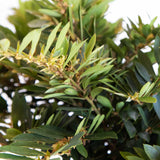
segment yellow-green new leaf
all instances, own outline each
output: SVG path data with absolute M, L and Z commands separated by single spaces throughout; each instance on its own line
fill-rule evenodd
M 156 103 L 157 101 L 157 99 L 153 97 L 141 97 L 138 99 L 142 102 L 147 103 Z
M 19 54 L 23 53 L 22 52 L 29 44 L 29 43 L 33 42 L 32 43 L 30 51 L 30 55 L 33 55 L 35 51 L 40 37 L 42 29 L 36 29 L 32 31 L 27 34 L 22 41 L 22 42 L 19 49 Z
M 139 93 L 139 97 L 142 97 L 148 89 L 151 84 L 152 83 L 148 82 L 144 85 L 143 86 L 140 91 Z
M 10 41 L 7 39 L 3 39 L 1 40 L 0 41 L 0 49 L 4 52 L 5 52 L 9 49 L 10 45 Z
M 56 36 L 57 32 L 61 25 L 61 24 L 61 23 L 57 25 L 59 26 L 56 26 L 50 34 L 47 41 L 47 44 L 44 51 L 44 55 L 46 55 L 54 40 Z
M 95 45 L 96 41 L 96 34 L 94 34 L 90 40 L 87 46 L 87 48 L 85 52 L 86 59 L 89 55 L 90 55 Z
M 58 37 L 58 39 L 55 47 L 55 51 L 59 49 L 63 43 L 65 39 L 65 37 L 69 29 L 70 25 L 70 23 L 67 23 L 63 28 L 60 33 Z
M 63 67 L 65 67 L 67 64 L 76 54 L 83 45 L 85 42 L 84 40 L 83 42 L 79 43 L 75 43 L 77 42 L 73 43 L 73 44 L 71 48 L 71 50 L 67 59 L 66 62 L 65 62 Z

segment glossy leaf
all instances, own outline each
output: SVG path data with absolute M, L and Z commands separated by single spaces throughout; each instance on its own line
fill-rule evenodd
M 160 104 L 160 94 L 156 94 L 158 95 L 154 95 L 154 98 L 158 99 L 157 100 L 157 102 L 155 103 L 153 103 L 154 109 L 159 119 L 160 119 L 160 106 L 159 108 Z
M 155 148 L 150 145 L 146 144 L 144 144 L 144 149 L 147 155 L 150 159 L 151 160 L 159 160 L 160 154 Z

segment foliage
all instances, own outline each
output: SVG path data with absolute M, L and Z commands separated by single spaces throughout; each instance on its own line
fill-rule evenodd
M 130 20 L 131 26 L 126 29 L 127 37 L 121 40 L 118 46 L 113 40 L 122 29 L 120 20 L 112 24 L 107 21 L 104 16 L 110 1 L 106 0 L 86 0 L 82 1 L 66 0 L 55 0 L 51 1 L 45 0 L 31 0 L 26 2 L 20 2 L 20 8 L 15 10 L 15 14 L 9 18 L 10 22 L 15 25 L 16 31 L 15 35 L 8 29 L 1 27 L 0 36 L 1 36 L 0 45 L 0 77 L 1 75 L 0 83 L 2 92 L 0 96 L 0 109 L 1 123 L 6 124 L 6 119 L 8 116 L 11 120 L 9 128 L 5 125 L 0 128 L 5 135 L 0 134 L 1 151 L 0 158 L 7 159 L 43 159 L 47 160 L 52 159 L 52 155 L 62 155 L 63 159 L 95 159 L 125 159 L 129 160 L 134 159 L 156 159 L 159 154 L 159 136 L 160 112 L 159 108 L 160 102 L 160 69 L 156 74 L 153 68 L 154 63 L 159 66 L 160 61 L 159 52 L 160 41 L 159 28 L 154 26 L 156 18 L 152 20 L 150 24 L 144 24 L 139 16 L 139 24 L 135 24 Z M 4 94 L 12 100 L 12 112 L 8 111 L 7 100 L 3 97 Z M 137 155 L 132 154 L 134 148 Z M 144 151 L 142 148 L 144 143 Z

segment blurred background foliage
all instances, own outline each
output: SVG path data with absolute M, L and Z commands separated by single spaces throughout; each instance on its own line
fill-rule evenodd
M 16 32 L 14 33 L 8 29 L 0 26 L 0 53 L 1 57 L 0 66 L 0 131 L 0 158 L 5 159 L 52 159 L 52 155 L 60 154 L 66 160 L 72 158 L 76 160 L 83 159 L 119 160 L 123 159 L 130 160 L 158 160 L 159 156 L 160 134 L 160 108 L 160 86 L 159 82 L 160 71 L 159 67 L 160 59 L 160 43 L 159 26 L 154 26 L 155 18 L 148 24 L 144 24 L 142 19 L 138 17 L 138 24 L 134 24 L 131 20 L 126 29 L 122 29 L 122 18 L 115 23 L 111 23 L 106 20 L 105 15 L 109 6 L 109 0 L 41 0 L 29 0 L 25 2 L 19 1 L 20 7 L 16 9 L 14 14 L 7 19 L 15 26 Z M 127 32 L 127 37 L 120 40 L 120 44 L 116 44 L 115 40 L 121 32 Z M 158 70 L 154 70 L 154 65 L 158 66 Z M 9 154 L 5 151 L 13 153 Z

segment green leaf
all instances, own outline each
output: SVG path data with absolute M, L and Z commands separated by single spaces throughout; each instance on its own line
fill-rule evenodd
M 96 42 L 96 34 L 94 34 L 90 40 L 87 46 L 85 53 L 86 58 L 90 55 L 93 49 Z
M 144 85 L 143 86 L 140 91 L 139 93 L 139 97 L 142 97 L 148 89 L 151 84 L 152 83 L 148 82 Z
M 35 19 L 31 21 L 28 23 L 28 26 L 31 28 L 41 28 L 48 23 L 49 23 L 49 21 L 41 19 Z
M 66 88 L 68 89 L 65 89 L 64 93 L 67 95 L 74 96 L 78 96 L 78 93 L 75 89 L 71 88 Z
M 34 160 L 32 159 L 27 157 L 14 155 L 5 153 L 0 153 L 0 159 L 6 160 L 4 159 L 9 160 Z
M 147 70 L 146 69 L 141 63 L 137 62 L 136 61 L 135 65 L 138 72 L 144 80 L 149 81 L 150 81 L 150 76 Z
M 85 138 L 91 140 L 99 140 L 112 139 L 118 139 L 117 134 L 115 132 L 111 131 L 104 131 L 106 132 L 101 132 L 95 133 L 91 135 L 86 136 Z
M 124 124 L 126 129 L 128 133 L 130 138 L 132 138 L 136 135 L 136 131 L 137 132 L 135 127 L 134 126 L 131 121 L 125 121 Z
M 8 130 L 7 128 L 7 134 L 3 136 L 5 139 L 11 139 L 18 135 L 19 134 L 23 133 L 17 129 L 13 128 L 9 128 Z
M 138 98 L 141 102 L 148 103 L 156 103 L 157 101 L 157 99 L 153 97 L 142 97 Z
M 85 117 L 80 123 L 77 128 L 75 135 L 77 135 L 81 130 L 83 126 L 86 119 Z
M 0 48 L 3 52 L 7 52 L 8 48 L 9 50 L 10 45 L 10 41 L 7 39 L 4 39 L 0 40 Z
M 55 51 L 57 51 L 59 48 L 60 50 L 60 48 L 63 43 L 65 39 L 65 37 L 69 29 L 70 25 L 69 21 L 63 28 L 60 33 L 58 37 L 57 42 L 55 47 Z
M 159 119 L 160 119 L 160 106 L 159 108 L 160 104 L 160 94 L 156 94 L 158 95 L 154 95 L 154 98 L 158 99 L 157 100 L 157 102 L 155 103 L 153 103 L 154 109 Z
M 32 57 L 35 51 L 40 37 L 42 30 L 43 29 L 36 29 L 32 31 L 27 34 L 22 41 L 22 42 L 19 49 L 19 54 L 21 54 L 24 49 L 27 48 L 27 47 L 31 41 L 32 43 L 30 51 L 30 54 Z
M 61 139 L 65 137 L 65 136 L 69 136 L 73 135 L 64 129 L 53 126 L 43 126 L 41 127 L 30 129 L 27 131 L 38 135 L 40 135 L 48 138 L 55 139 Z
M 100 65 L 96 65 L 96 66 L 91 67 L 86 70 L 81 76 L 81 78 L 85 76 L 90 76 L 90 75 L 99 71 L 103 69 L 104 67 Z
M 97 97 L 97 101 L 104 106 L 108 108 L 112 108 L 111 102 L 110 102 L 108 98 L 100 95 L 98 96 Z
M 77 146 L 76 147 L 77 151 L 84 157 L 87 158 L 88 157 L 88 153 L 84 146 L 83 145 L 79 145 Z
M 26 127 L 26 129 L 31 127 L 31 114 L 30 109 L 26 102 L 24 95 L 20 94 L 17 92 L 15 92 L 15 94 L 13 98 L 12 109 L 12 114 L 11 112 L 12 117 L 13 127 L 15 128 L 19 128 L 18 125 L 18 121 L 21 121 L 23 127 Z M 27 122 L 27 125 L 24 124 Z
M 68 63 L 76 54 L 83 45 L 85 42 L 86 41 L 84 41 L 80 43 L 74 42 L 72 46 L 68 57 L 66 61 L 63 66 L 64 68 Z
M 11 145 L 14 147 L 14 146 L 18 146 L 30 148 L 34 148 L 37 149 L 38 148 L 43 150 L 47 150 L 52 149 L 51 145 L 46 145 L 38 142 L 32 141 L 25 141 L 21 140 L 23 141 L 16 141 L 10 144 Z
M 134 147 L 134 150 L 140 157 L 146 159 L 144 160 L 149 160 L 149 159 L 144 150 L 141 148 Z
M 154 53 L 157 63 L 160 64 L 160 37 L 157 35 L 155 38 L 154 49 Z
M 57 17 L 55 18 L 61 17 L 61 14 L 56 11 L 48 9 L 39 9 L 39 12 L 50 16 Z
M 145 160 L 136 156 L 126 156 L 127 160 Z
M 14 153 L 19 155 L 26 156 L 44 156 L 45 154 L 41 152 L 31 149 L 24 147 L 17 146 L 7 145 L 8 146 L 4 146 L 0 147 L 1 152 L 2 151 L 6 151 Z
M 129 152 L 120 152 L 121 156 L 126 160 L 128 160 L 127 157 L 128 156 L 133 156 L 135 155 Z
M 118 102 L 116 105 L 116 111 L 118 112 L 124 107 L 125 103 L 122 101 L 123 102 Z
M 149 159 L 144 150 L 141 148 L 134 147 L 135 152 L 142 158 L 146 159 L 144 160 L 149 160 Z
M 112 39 L 108 38 L 107 39 L 107 40 L 109 47 L 113 49 L 113 50 L 117 55 L 117 57 L 123 57 L 123 53 L 120 47 L 119 47 L 114 43 Z
M 44 137 L 44 136 L 32 133 L 33 134 L 29 133 L 24 133 L 26 134 L 20 134 L 13 138 L 13 140 L 18 141 L 26 141 L 41 142 L 45 142 L 50 144 L 51 143 L 55 143 L 55 141 L 57 140 L 46 137 Z
M 148 126 L 148 121 L 144 111 L 143 110 L 141 106 L 139 106 L 137 107 L 140 114 L 143 120 L 145 125 Z
M 91 125 L 90 126 L 90 127 L 87 133 L 89 134 L 98 121 L 98 120 L 100 116 L 100 114 L 98 114 L 93 120 Z
M 50 34 L 48 38 L 46 46 L 44 51 L 44 55 L 46 55 L 52 44 L 56 36 L 57 32 L 61 25 L 61 23 L 57 25 Z
M 101 115 L 98 120 L 95 127 L 92 132 L 92 134 L 93 134 L 102 122 L 104 120 L 105 116 L 103 115 Z
M 61 98 L 59 97 L 64 96 L 66 95 L 63 93 L 52 93 L 54 94 L 49 94 L 45 96 L 44 95 L 44 99 L 53 98 L 57 98 L 55 97 L 59 98 L 57 97 Z
M 58 154 L 57 153 L 71 149 L 73 147 L 75 147 L 82 144 L 81 138 L 84 134 L 84 132 L 80 132 L 72 138 L 69 143 L 64 146 L 54 153 L 54 154 Z
M 146 144 L 142 145 L 144 146 L 144 149 L 147 155 L 150 159 L 151 160 L 159 160 L 160 155 L 160 151 L 159 153 L 155 148 L 150 145 Z
M 91 95 L 94 100 L 97 95 L 99 95 L 102 91 L 102 89 L 97 87 L 98 88 L 93 88 L 92 92 L 91 90 Z

